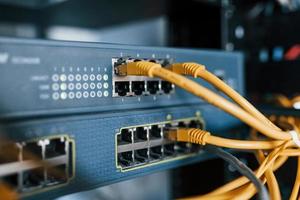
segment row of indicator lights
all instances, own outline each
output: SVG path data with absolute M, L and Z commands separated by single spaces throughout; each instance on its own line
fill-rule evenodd
M 105 92 L 100 91 L 94 92 L 96 91 L 92 91 L 88 92 L 86 91 L 84 92 L 73 92 L 65 93 L 67 92 L 58 93 L 60 92 L 55 92 L 52 94 L 52 98 L 53 100 L 57 100 L 62 99 L 60 100 L 72 99 L 77 98 L 75 99 L 87 98 L 92 97 L 90 98 L 99 97 L 107 97 L 109 96 L 109 92 L 107 91 L 103 91 Z
M 75 83 L 77 84 L 72 83 L 66 84 L 67 83 L 62 83 L 60 84 L 56 83 L 52 84 L 52 90 L 56 91 L 60 90 L 64 90 L 62 91 L 69 89 L 67 90 L 72 90 L 76 89 L 77 90 L 81 90 L 83 88 L 84 90 L 91 89 L 96 89 L 94 88 L 101 89 L 103 87 L 105 89 L 107 89 L 109 86 L 110 85 L 106 82 L 102 83 L 98 82 L 99 83 L 89 83 L 91 84 L 86 83 L 80 84 L 82 83 Z
M 52 81 L 56 82 L 60 81 L 64 82 L 67 81 L 82 81 L 80 80 L 87 81 L 96 81 L 94 80 L 101 81 L 103 79 L 105 81 L 109 80 L 108 79 L 108 75 L 106 74 L 103 75 L 103 76 L 100 74 L 94 75 L 96 74 L 89 74 L 91 75 L 86 74 L 82 75 L 78 74 L 75 75 L 71 74 L 68 75 L 64 74 L 58 75 L 60 74 L 55 74 L 53 75 L 52 76 Z

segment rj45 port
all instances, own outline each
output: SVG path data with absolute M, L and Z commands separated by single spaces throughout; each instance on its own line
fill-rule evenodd
M 65 146 L 65 141 L 63 141 L 59 138 L 55 139 L 50 140 L 50 143 L 45 147 L 46 149 L 45 153 L 46 157 L 47 158 L 51 158 L 56 156 L 65 155 L 66 153 L 66 148 L 65 150 L 66 144 Z
M 173 89 L 172 84 L 171 83 L 166 81 L 162 81 L 161 84 L 161 88 L 164 92 L 165 94 L 169 94 Z
M 142 95 L 142 94 L 145 90 L 145 82 L 143 81 L 133 81 L 132 84 L 132 92 L 136 95 Z
M 154 95 L 155 94 L 159 91 L 159 81 L 148 81 L 147 84 L 147 90 L 150 94 Z
M 137 127 L 135 131 L 135 141 L 142 140 L 147 140 L 148 136 L 147 134 L 147 130 L 143 127 Z
M 115 93 L 116 93 L 120 96 L 126 96 L 129 91 L 129 82 L 127 81 L 122 81 L 120 82 L 115 82 Z

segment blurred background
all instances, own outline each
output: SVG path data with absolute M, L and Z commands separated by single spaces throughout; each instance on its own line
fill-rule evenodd
M 300 74 L 300 0 L 183 0 L 129 0 L 125 1 L 117 0 L 0 0 L 0 36 L 42 39 L 116 43 L 150 46 L 164 46 L 215 49 L 227 51 L 240 51 L 244 53 L 245 61 L 246 92 L 250 100 L 267 112 L 275 111 L 270 106 L 278 93 L 290 99 L 298 95 L 300 88 L 298 74 Z M 120 183 L 90 191 L 59 198 L 58 200 L 81 199 L 167 199 L 207 192 L 211 189 L 237 176 L 235 172 L 221 160 L 215 159 L 200 164 L 196 164 Z M 286 166 L 278 172 L 279 179 L 283 189 L 283 195 L 289 191 L 289 181 L 287 176 L 282 175 L 287 168 L 293 174 L 295 161 L 291 160 Z M 255 159 L 249 154 L 243 152 L 240 156 L 247 164 L 255 166 Z M 208 174 L 212 166 L 217 173 Z M 297 104 L 293 104 L 294 108 L 297 108 Z

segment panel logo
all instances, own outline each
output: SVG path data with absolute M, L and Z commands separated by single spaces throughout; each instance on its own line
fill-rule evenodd
M 9 54 L 6 52 L 0 52 L 0 64 L 6 64 L 8 62 Z

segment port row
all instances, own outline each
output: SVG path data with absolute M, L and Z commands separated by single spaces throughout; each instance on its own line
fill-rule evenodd
M 132 62 L 136 62 L 143 61 L 151 62 L 160 64 L 163 67 L 165 67 L 169 65 L 173 62 L 173 60 L 169 58 L 140 58 L 134 57 L 127 56 L 123 57 L 120 57 L 112 58 L 112 63 L 115 68 L 116 66 Z M 118 75 L 118 71 L 116 70 L 114 70 L 114 73 Z
M 157 95 L 172 94 L 175 90 L 175 85 L 171 83 L 166 81 L 162 81 L 158 79 L 140 76 L 126 76 L 118 74 L 117 66 L 131 62 L 144 61 L 152 62 L 161 64 L 163 67 L 167 66 L 171 63 L 171 59 L 146 59 L 127 57 L 120 58 L 112 58 L 112 64 L 114 68 L 113 71 L 113 97 L 132 96 L 138 96 Z
M 126 128 L 122 128 L 117 135 L 117 167 L 123 170 L 129 169 L 140 166 L 144 166 L 161 161 L 163 161 L 177 157 L 194 153 L 199 151 L 199 146 L 188 143 L 180 142 L 176 142 L 168 140 L 165 136 L 166 129 L 170 127 L 184 127 L 199 128 L 203 128 L 203 124 L 202 120 L 195 118 L 196 119 L 180 120 L 170 122 L 160 123 L 143 126 L 138 126 Z
M 62 184 L 67 183 L 69 179 L 73 176 L 73 154 L 74 142 L 65 136 L 58 137 L 28 142 L 23 142 L 2 144 L 0 147 L 0 180 L 7 184 L 18 192 L 22 193 L 35 192 L 41 189 L 59 185 Z M 34 162 L 34 160 L 41 161 L 47 164 L 41 164 L 41 162 Z
M 169 82 L 165 81 L 153 80 L 147 80 L 145 81 L 118 81 L 114 82 L 114 96 L 136 96 L 145 95 L 143 96 L 152 95 L 158 95 L 169 94 L 174 93 L 175 86 Z

